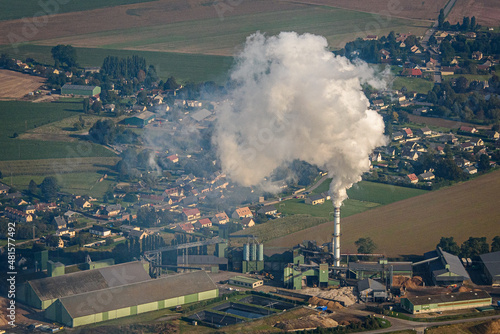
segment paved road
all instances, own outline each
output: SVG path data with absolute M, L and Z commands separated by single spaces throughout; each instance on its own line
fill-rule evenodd
M 453 320 L 437 322 L 418 322 L 390 317 L 384 317 L 384 319 L 390 321 L 392 326 L 389 328 L 370 331 L 362 332 L 365 333 L 379 334 L 407 330 L 414 330 L 418 333 L 424 333 L 426 328 L 437 326 L 465 323 L 469 322 L 484 321 L 496 319 L 500 319 L 500 315 L 496 315 L 494 316 L 490 316 L 474 318 L 467 319 Z M 358 310 L 353 310 L 352 314 L 353 313 L 364 316 L 366 316 L 374 313 Z M 379 318 L 383 318 L 383 315 L 374 315 Z
M 440 72 L 441 68 L 440 55 L 429 48 L 428 43 L 429 39 L 435 32 L 438 26 L 438 20 L 436 20 L 431 28 L 427 30 L 421 42 L 421 45 L 430 52 L 431 56 L 438 62 L 435 67 L 434 80 L 435 83 L 441 83 L 442 79 Z M 450 0 L 444 9 L 444 14 L 445 18 L 446 18 L 455 4 L 456 0 Z

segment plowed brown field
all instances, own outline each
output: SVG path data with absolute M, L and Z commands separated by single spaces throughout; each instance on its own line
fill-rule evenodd
M 500 234 L 500 220 L 498 204 L 500 200 L 500 169 L 472 180 L 450 187 L 377 208 L 343 219 L 341 223 L 341 236 L 342 253 L 354 253 L 356 249 L 354 242 L 361 237 L 371 237 L 378 246 L 375 252 L 393 256 L 408 254 L 419 254 L 434 249 L 442 236 L 452 236 L 460 244 L 471 236 L 476 237 L 487 237 L 489 243 L 493 237 Z M 333 223 L 329 222 L 265 243 L 267 247 L 289 247 L 297 244 L 305 240 L 315 240 L 320 244 L 331 240 L 333 229 Z
M 500 25 L 500 4 L 498 0 L 457 0 L 447 19 L 451 24 L 455 24 L 457 22 L 461 23 L 464 16 L 470 17 L 475 16 L 477 23 L 486 26 L 496 27 Z
M 32 76 L 30 75 L 8 70 L 3 70 L 3 68 L 0 72 L 0 100 L 8 100 L 17 99 L 21 98 L 30 92 L 38 89 L 43 83 L 45 79 L 41 77 Z

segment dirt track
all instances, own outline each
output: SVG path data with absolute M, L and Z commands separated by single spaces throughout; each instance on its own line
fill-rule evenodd
M 478 237 L 487 237 L 489 243 L 491 238 L 500 234 L 500 226 L 498 222 L 498 202 L 500 191 L 500 169 L 474 180 L 391 204 L 342 219 L 341 236 L 342 253 L 354 253 L 356 249 L 354 242 L 361 237 L 371 237 L 378 246 L 375 252 L 393 256 L 404 254 L 420 254 L 434 249 L 442 236 L 453 236 L 459 245 L 471 236 Z M 267 242 L 265 247 L 290 247 L 306 240 L 316 240 L 319 244 L 331 240 L 334 225 L 330 222 L 277 239 Z
M 38 89 L 46 79 L 30 75 L 8 70 L 1 69 L 0 72 L 0 100 L 6 100 L 17 99 L 21 98 L 30 92 Z

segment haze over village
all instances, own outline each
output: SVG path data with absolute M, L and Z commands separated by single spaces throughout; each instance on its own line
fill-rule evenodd
M 0 333 L 62 332 L 67 333 L 358 333 L 496 333 L 500 327 L 500 235 L 498 205 L 500 186 L 500 77 L 500 6 L 492 0 L 384 1 L 368 4 L 362 0 L 239 1 L 123 0 L 74 2 L 29 0 L 25 3 L 6 3 L 0 15 L 0 200 L 0 245 L 2 280 Z

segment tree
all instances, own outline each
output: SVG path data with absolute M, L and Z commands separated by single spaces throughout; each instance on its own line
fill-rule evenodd
M 455 242 L 453 237 L 441 237 L 440 241 L 437 246 L 442 248 L 442 250 L 454 255 L 458 255 L 460 251 L 460 248 L 456 242 Z
M 445 19 L 444 14 L 444 9 L 441 9 L 439 14 L 438 21 L 438 28 L 443 28 L 444 20 Z
M 52 48 L 51 51 L 53 59 L 55 60 L 56 66 L 58 66 L 58 64 L 65 64 L 69 67 L 76 67 L 78 66 L 77 61 L 76 49 L 75 49 L 70 45 L 61 45 L 61 44 Z
M 59 191 L 59 188 L 56 177 L 46 177 L 42 182 L 40 186 L 41 192 L 43 197 L 48 201 L 54 200 L 57 196 L 57 192 Z
M 490 159 L 488 155 L 486 154 L 481 154 L 478 164 L 478 170 L 481 172 L 489 170 L 491 167 L 490 163 Z
M 3 177 L 3 174 L 0 170 L 0 179 L 4 178 Z
M 33 179 L 29 182 L 28 189 L 28 190 L 30 194 L 35 195 L 38 193 L 38 187 L 35 181 Z
M 358 253 L 365 254 L 370 254 L 374 252 L 377 247 L 376 245 L 370 237 L 365 237 L 367 238 L 359 238 L 355 243 L 355 244 L 358 248 L 357 249 Z
M 51 247 L 58 247 L 60 239 L 60 237 L 55 235 L 51 235 L 46 237 L 46 244 Z
M 108 236 L 105 240 L 106 246 L 108 246 L 114 243 L 114 242 L 113 238 L 109 237 Z
M 474 238 L 476 237 L 471 237 L 461 245 L 460 253 L 460 257 L 471 258 L 475 257 L 479 255 L 484 254 L 489 252 L 489 246 L 486 241 L 486 237 L 482 237 Z
M 475 16 L 472 16 L 471 20 L 470 21 L 470 29 L 471 31 L 475 31 L 477 27 L 476 24 L 476 20 Z
M 463 21 L 461 27 L 460 27 L 462 31 L 468 31 L 470 27 L 470 18 L 468 17 L 463 17 Z
M 90 110 L 90 106 L 89 99 L 88 98 L 84 98 L 82 102 L 82 104 L 83 112 L 87 114 L 87 112 L 88 114 Z
M 180 88 L 179 87 L 178 83 L 177 83 L 175 78 L 171 76 L 171 77 L 168 78 L 163 87 L 163 89 L 168 90 L 174 90 L 178 88 Z
M 500 236 L 495 236 L 492 241 L 491 248 L 491 252 L 495 252 L 500 251 Z

